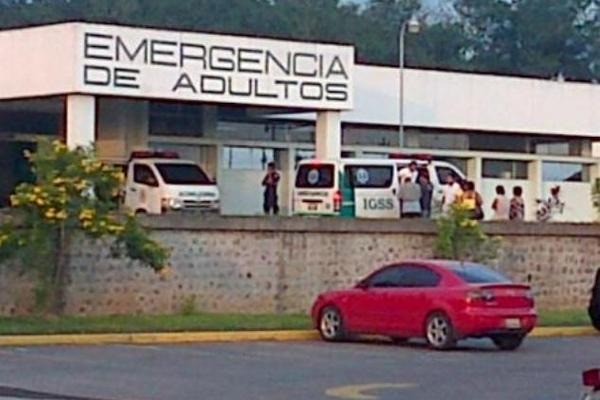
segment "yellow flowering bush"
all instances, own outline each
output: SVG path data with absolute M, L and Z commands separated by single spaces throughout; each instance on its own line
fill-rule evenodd
M 118 168 L 104 163 L 96 159 L 93 149 L 70 149 L 60 141 L 41 141 L 35 153 L 25 152 L 36 178 L 34 183 L 23 183 L 18 186 L 10 199 L 16 222 L 5 224 L 0 230 L 0 262 L 21 253 L 27 259 L 21 263 L 26 266 L 37 266 L 41 281 L 47 283 L 57 290 L 64 285 L 62 272 L 66 263 L 66 248 L 77 232 L 94 239 L 105 237 L 114 237 L 113 254 L 127 256 L 159 271 L 167 265 L 168 251 L 149 237 L 133 218 L 119 215 L 117 211 L 121 189 L 125 179 L 123 172 Z M 52 264 L 52 268 L 44 267 Z
M 435 245 L 436 256 L 442 258 L 463 261 L 471 261 L 482 262 L 497 259 L 500 246 L 500 239 L 495 237 L 490 237 L 484 233 L 479 222 L 473 219 L 471 211 L 461 204 L 453 204 L 447 214 L 441 216 L 437 221 L 437 237 Z

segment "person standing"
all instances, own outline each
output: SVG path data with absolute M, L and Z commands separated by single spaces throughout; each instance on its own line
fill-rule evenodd
M 477 220 L 482 220 L 484 216 L 483 209 L 483 200 L 481 196 L 475 189 L 475 184 L 471 181 L 466 181 L 464 187 L 464 192 L 462 198 L 462 203 L 465 207 L 470 213 L 472 219 Z
M 509 219 L 516 221 L 523 221 L 525 217 L 525 206 L 524 201 L 522 196 L 523 190 L 521 186 L 515 186 L 513 189 L 513 196 L 510 201 L 509 210 Z
M 456 180 L 453 174 L 449 173 L 446 178 L 446 184 L 443 188 L 442 211 L 444 213 L 449 213 L 451 205 L 459 201 L 463 193 L 462 189 L 460 185 Z
M 509 215 L 510 207 L 509 200 L 507 199 L 504 186 L 498 185 L 496 188 L 496 196 L 493 202 L 491 207 L 494 212 L 494 219 L 499 221 L 504 220 L 509 220 Z
M 410 177 L 407 177 L 399 187 L 399 196 L 401 211 L 401 218 L 413 218 L 421 216 L 421 206 L 420 202 L 421 198 L 421 188 L 419 184 L 412 182 Z
M 431 210 L 433 191 L 433 186 L 427 173 L 423 173 L 419 175 L 419 183 L 421 191 L 420 203 L 421 207 L 421 216 L 424 218 L 431 218 Z
M 407 167 L 402 168 L 399 172 L 399 178 L 400 184 L 404 183 L 406 179 L 406 178 L 410 178 L 411 182 L 416 183 L 417 183 L 418 171 L 417 167 L 417 163 L 415 161 L 411 161 L 408 165 Z
M 267 164 L 267 172 L 262 182 L 264 188 L 264 198 L 263 207 L 264 213 L 268 215 L 272 212 L 274 215 L 278 215 L 279 211 L 278 198 L 277 192 L 278 184 L 280 180 L 280 175 L 277 171 L 275 162 L 272 161 Z

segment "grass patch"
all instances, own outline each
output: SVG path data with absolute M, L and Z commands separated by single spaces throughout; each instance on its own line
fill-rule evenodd
M 573 309 L 571 310 L 539 310 L 539 321 L 538 325 L 547 327 L 558 326 L 590 326 L 591 322 L 586 309 Z
M 231 314 L 193 314 L 195 315 L 122 316 L 59 317 L 55 318 L 31 317 L 16 317 L 0 318 L 0 335 L 31 334 L 101 333 L 169 332 L 197 331 L 270 330 L 291 330 L 310 329 L 311 325 L 309 317 L 304 315 L 253 315 Z
M 256 315 L 232 314 L 192 314 L 190 315 L 169 315 L 147 316 L 143 315 L 127 316 L 103 316 L 46 318 L 42 317 L 10 317 L 0 318 L 0 335 L 33 334 L 105 333 L 167 332 L 202 331 L 232 331 L 239 330 L 243 331 L 260 330 L 294 330 L 311 329 L 310 317 L 303 315 L 274 315 L 270 314 Z M 572 310 L 550 311 L 540 311 L 539 326 L 589 326 L 590 322 L 586 310 Z

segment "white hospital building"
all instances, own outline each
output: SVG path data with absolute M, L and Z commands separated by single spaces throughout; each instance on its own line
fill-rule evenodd
M 535 199 L 548 197 L 551 186 L 560 185 L 565 208 L 562 220 L 589 221 L 597 219 L 591 200 L 592 184 L 600 174 L 600 161 L 594 149 L 600 140 L 600 84 L 426 70 L 408 69 L 404 71 L 404 97 L 403 104 L 404 148 L 400 149 L 400 123 L 399 69 L 390 67 L 355 64 L 353 46 L 77 22 L 71 22 L 0 31 L 0 204 L 4 205 L 15 184 L 29 175 L 21 151 L 33 147 L 37 138 L 62 138 L 71 146 L 95 144 L 101 158 L 117 163 L 126 162 L 132 149 L 149 148 L 175 150 L 184 158 L 196 160 L 217 179 L 221 193 L 223 214 L 250 215 L 262 213 L 262 188 L 260 184 L 267 162 L 275 159 L 282 174 L 279 199 L 284 213 L 289 213 L 295 164 L 302 158 L 387 157 L 389 153 L 426 153 L 458 165 L 474 182 L 489 206 L 497 184 L 505 185 L 508 193 L 516 184 L 523 187 L 530 219 L 534 210 Z

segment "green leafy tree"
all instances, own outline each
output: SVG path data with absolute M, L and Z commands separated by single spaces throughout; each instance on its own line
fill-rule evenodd
M 435 252 L 437 257 L 462 261 L 466 261 L 483 262 L 496 259 L 500 248 L 500 239 L 496 237 L 490 237 L 484 233 L 479 222 L 471 218 L 471 211 L 458 204 L 451 206 L 449 213 L 440 217 L 437 221 L 437 227 L 438 233 L 435 245 Z
M 126 218 L 115 213 L 118 195 L 124 178 L 121 171 L 96 159 L 91 149 L 69 149 L 59 141 L 39 143 L 38 150 L 35 154 L 27 154 L 36 177 L 35 183 L 21 183 L 10 198 L 14 216 L 0 230 L 0 261 L 6 261 L 15 257 L 20 258 L 21 267 L 35 271 L 39 279 L 36 291 L 36 304 L 42 310 L 60 314 L 64 306 L 64 291 L 70 246 L 85 238 L 96 239 L 108 237 L 114 239 L 112 249 L 115 256 L 125 255 L 159 271 L 165 267 L 169 254 L 167 250 L 149 237 L 132 216 Z

